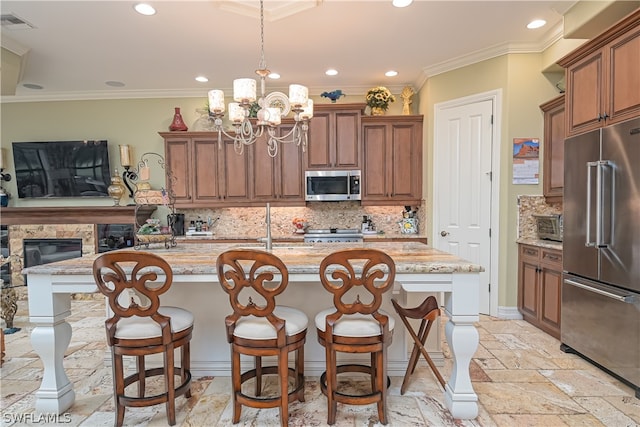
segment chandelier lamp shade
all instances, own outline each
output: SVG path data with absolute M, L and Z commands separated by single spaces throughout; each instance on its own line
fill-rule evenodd
M 294 115 L 294 125 L 289 132 L 283 135 L 279 134 L 278 128 L 281 124 L 283 110 L 278 106 L 268 105 L 265 95 L 265 79 L 270 73 L 266 66 L 264 51 L 264 29 L 263 0 L 260 0 L 260 14 L 261 56 L 258 68 L 255 72 L 259 77 L 260 83 L 260 92 L 258 97 L 256 80 L 249 78 L 240 78 L 233 81 L 233 102 L 228 103 L 228 118 L 233 126 L 232 134 L 226 132 L 222 124 L 222 120 L 225 114 L 225 96 L 223 91 L 216 89 L 209 91 L 208 98 L 210 114 L 214 119 L 214 130 L 218 132 L 218 147 L 222 147 L 222 134 L 233 140 L 236 152 L 242 153 L 245 145 L 252 145 L 265 134 L 268 147 L 268 152 L 271 157 L 276 157 L 279 143 L 294 143 L 305 151 L 307 143 L 309 121 L 313 116 L 313 101 L 308 98 L 308 88 L 298 84 L 290 84 L 288 102 Z M 255 121 L 255 128 L 250 118 L 251 105 L 257 102 L 259 107 Z

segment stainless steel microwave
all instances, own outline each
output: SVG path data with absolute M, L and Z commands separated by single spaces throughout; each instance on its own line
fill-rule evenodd
M 361 170 L 328 170 L 326 171 L 306 171 L 305 175 L 306 201 L 340 201 L 361 200 Z

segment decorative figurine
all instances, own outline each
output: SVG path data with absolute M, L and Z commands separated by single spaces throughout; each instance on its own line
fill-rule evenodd
M 413 102 L 411 98 L 412 98 L 415 93 L 413 89 L 411 87 L 407 86 L 405 87 L 404 87 L 401 94 L 401 98 L 403 99 L 403 109 L 402 114 L 405 115 L 411 115 L 410 104 Z
M 338 89 L 331 92 L 322 92 L 320 96 L 325 97 L 330 99 L 332 103 L 336 103 L 337 99 L 338 99 L 343 96 L 347 95 L 342 92 L 343 91 Z

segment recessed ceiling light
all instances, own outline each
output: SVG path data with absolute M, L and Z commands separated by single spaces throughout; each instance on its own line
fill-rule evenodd
M 118 81 L 107 81 L 106 80 L 105 85 L 112 87 L 124 87 L 125 85 L 125 83 Z
M 281 77 L 280 74 L 276 73 L 277 72 L 273 72 L 269 74 L 268 77 L 272 79 L 279 79 Z
M 139 3 L 134 6 L 134 9 L 139 13 L 143 15 L 149 16 L 153 15 L 157 12 L 156 11 L 151 5 L 144 3 Z
M 43 86 L 36 84 L 26 83 L 22 85 L 22 86 L 28 89 L 41 90 L 43 89 Z
M 527 26 L 528 29 L 536 29 L 544 26 L 545 24 L 546 26 L 546 21 L 541 19 L 537 19 L 530 22 Z
M 414 1 L 412 0 L 393 0 L 392 3 L 393 6 L 400 8 L 408 6 Z
M 329 69 L 324 73 L 329 76 L 334 76 L 338 74 L 338 71 L 334 69 Z
M 194 79 L 197 81 L 203 83 L 205 83 L 209 81 L 207 77 L 203 76 L 198 76 Z
M 385 73 L 385 76 L 390 77 L 394 77 L 398 75 L 398 72 L 394 70 L 390 70 Z

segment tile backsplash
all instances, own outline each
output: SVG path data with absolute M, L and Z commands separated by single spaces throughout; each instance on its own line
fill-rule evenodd
M 402 218 L 403 206 L 362 206 L 357 202 L 310 202 L 304 207 L 277 207 L 271 206 L 271 229 L 273 237 L 285 237 L 293 234 L 295 229 L 292 223 L 294 218 L 304 218 L 312 229 L 325 228 L 353 228 L 360 229 L 363 215 L 369 215 L 379 231 L 390 237 L 401 236 L 399 222 Z M 185 227 L 199 218 L 203 220 L 219 218 L 214 225 L 212 229 L 216 238 L 238 238 L 242 237 L 255 238 L 265 235 L 265 207 L 248 207 L 244 208 L 195 209 L 181 209 L 177 211 L 185 214 Z M 418 207 L 419 235 L 425 235 L 426 225 L 426 210 L 423 202 L 422 206 Z

